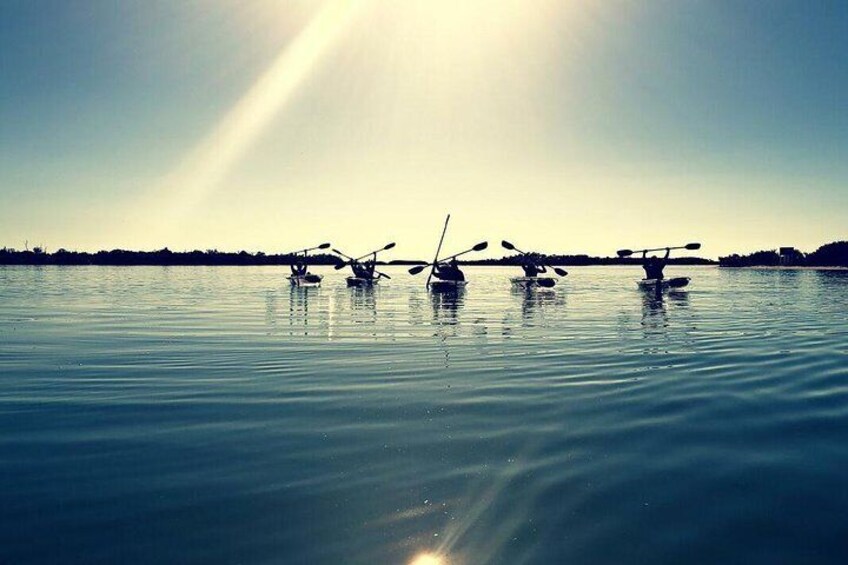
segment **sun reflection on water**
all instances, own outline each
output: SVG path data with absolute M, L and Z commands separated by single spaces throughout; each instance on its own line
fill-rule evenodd
M 448 565 L 448 562 L 443 558 L 434 554 L 428 553 L 423 553 L 416 556 L 410 563 L 410 565 Z

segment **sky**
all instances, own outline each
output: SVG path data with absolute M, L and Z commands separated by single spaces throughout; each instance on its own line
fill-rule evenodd
M 482 240 L 508 239 L 520 247 L 548 253 L 614 254 L 616 249 L 701 242 L 706 257 L 792 245 L 806 251 L 848 235 L 848 1 L 588 0 L 184 0 L 4 0 L 0 5 L 0 246 L 44 245 L 49 249 L 208 249 L 283 252 L 328 241 L 355 256 L 396 240 L 392 257 L 427 258 L 434 252 L 446 213 L 452 214 L 444 250 L 460 251 Z M 503 252 L 493 245 L 489 257 Z

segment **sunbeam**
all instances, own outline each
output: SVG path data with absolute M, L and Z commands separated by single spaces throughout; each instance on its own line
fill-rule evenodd
M 162 226 L 167 229 L 177 223 L 184 215 L 213 191 L 248 151 L 317 65 L 321 57 L 349 23 L 355 11 L 363 2 L 356 0 L 329 0 L 314 18 L 280 54 L 247 92 L 172 173 L 168 174 L 156 194 L 157 199 L 161 197 L 160 191 L 166 192 L 171 205 L 169 217 L 163 218 L 171 225 Z
M 508 520 L 502 520 L 500 528 L 487 532 L 481 544 L 480 538 L 470 539 L 468 535 L 471 530 L 480 526 L 480 521 L 504 495 L 516 477 L 514 469 L 505 469 L 493 477 L 488 484 L 482 481 L 474 488 L 469 489 L 469 494 L 462 504 L 462 515 L 458 520 L 451 522 L 442 533 L 440 545 L 436 549 L 436 555 L 451 555 L 464 552 L 473 555 L 475 562 L 485 563 L 495 558 L 506 542 L 511 539 L 515 531 L 519 529 L 532 501 L 525 498 L 513 498 L 513 516 Z M 537 442 L 529 442 L 512 458 L 518 464 L 531 458 L 539 449 Z

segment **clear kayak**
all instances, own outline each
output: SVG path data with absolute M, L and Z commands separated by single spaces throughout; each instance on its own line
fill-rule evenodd
M 542 288 L 550 288 L 554 287 L 557 281 L 552 277 L 515 277 L 510 279 L 511 283 L 514 287 L 523 289 Z
M 464 289 L 468 282 L 468 281 L 435 280 L 430 282 L 428 286 L 431 291 L 440 292 L 449 292 Z
M 655 290 L 659 283 L 661 286 L 662 290 L 674 289 L 686 287 L 689 283 L 691 279 L 688 277 L 674 277 L 676 278 L 662 279 L 643 279 L 637 282 L 638 286 L 642 289 L 647 290 Z
M 320 286 L 323 277 L 323 275 L 308 274 L 304 275 L 291 275 L 287 277 L 293 287 L 298 287 Z
M 368 278 L 356 277 L 351 276 L 346 278 L 348 288 L 349 287 L 371 287 L 377 284 L 379 280 L 379 277 L 372 278 Z

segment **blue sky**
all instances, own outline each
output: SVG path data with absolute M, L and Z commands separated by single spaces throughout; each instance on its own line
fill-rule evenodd
M 109 2 L 5 0 L 0 13 L 0 245 L 22 247 L 25 240 L 54 248 L 199 248 L 285 250 L 328 239 L 355 251 L 398 240 L 397 256 L 430 255 L 445 212 L 454 214 L 448 241 L 460 248 L 480 238 L 512 238 L 523 246 L 547 251 L 610 254 L 617 248 L 702 240 L 705 256 L 792 244 L 810 250 L 827 241 L 848 238 L 844 219 L 848 210 L 848 3 L 767 1 L 553 2 L 412 0 L 400 1 L 217 0 Z

